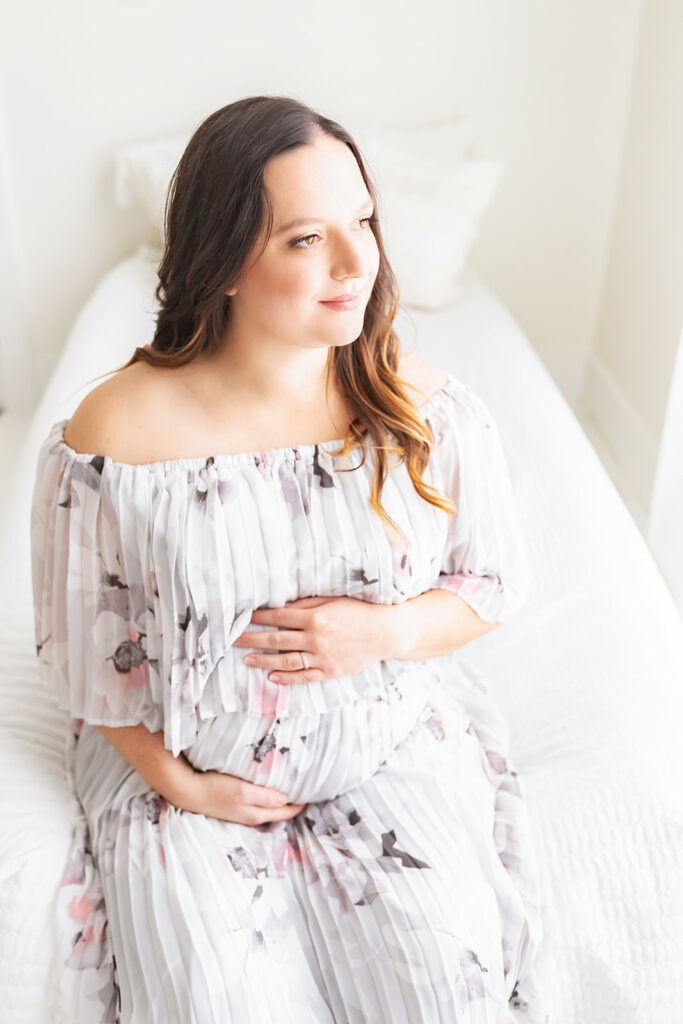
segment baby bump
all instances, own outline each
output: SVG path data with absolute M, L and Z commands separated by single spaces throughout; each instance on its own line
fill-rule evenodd
M 279 719 L 232 711 L 221 714 L 201 724 L 194 744 L 183 752 L 197 770 L 215 770 L 283 791 L 293 803 L 331 799 L 359 785 L 371 777 L 401 741 L 407 736 L 432 696 L 435 683 L 434 677 L 423 671 L 410 677 L 403 687 L 387 687 L 386 692 L 358 699 L 325 712 Z

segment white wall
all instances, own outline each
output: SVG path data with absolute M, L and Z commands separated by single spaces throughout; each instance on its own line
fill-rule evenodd
M 370 4 L 353 0 L 339 9 L 308 0 L 286 5 L 269 0 L 252 5 L 213 0 L 101 0 L 96 5 L 86 0 L 29 0 L 2 8 L 2 98 L 11 180 L 24 259 L 22 284 L 28 294 L 22 336 L 33 346 L 41 387 L 48 376 L 76 313 L 102 272 L 133 249 L 139 236 L 135 212 L 112 208 L 111 155 L 118 145 L 190 129 L 211 111 L 240 96 L 263 92 L 295 95 L 335 117 L 375 114 L 395 123 L 462 114 L 474 123 L 478 143 L 475 155 L 502 155 L 509 163 L 473 253 L 473 263 L 513 311 L 569 399 L 576 398 L 592 336 L 629 99 L 642 0 L 554 0 L 550 5 L 536 0 L 429 0 L 408 13 L 385 0 Z M 5 396 L 15 392 L 4 380 Z
M 642 523 L 646 519 L 677 354 L 683 328 L 683 6 L 679 0 L 645 0 L 639 50 L 601 299 L 593 349 L 586 370 L 584 404 L 606 440 L 633 495 Z

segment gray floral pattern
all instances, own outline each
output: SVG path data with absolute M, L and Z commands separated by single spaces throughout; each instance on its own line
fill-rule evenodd
M 46 685 L 74 720 L 69 762 L 81 811 L 57 904 L 73 1023 L 347 1022 L 353 1024 L 448 1021 L 549 1024 L 535 973 L 541 930 L 536 868 L 519 778 L 508 752 L 509 735 L 486 683 L 463 656 L 410 662 L 389 658 L 351 676 L 304 685 L 280 686 L 243 662 L 247 649 L 232 646 L 257 607 L 275 607 L 308 594 L 346 595 L 392 605 L 436 587 L 454 591 L 487 621 L 502 621 L 524 603 L 530 585 L 529 566 L 500 437 L 484 401 L 453 376 L 420 410 L 435 439 L 425 481 L 450 496 L 459 509 L 453 518 L 420 500 L 402 463 L 392 466 L 382 500 L 410 541 L 404 549 L 369 506 L 373 454 L 351 472 L 336 473 L 335 442 L 133 466 L 73 450 L 64 442 L 65 419 L 54 423 L 40 450 L 30 518 L 37 660 Z M 141 723 L 200 771 L 217 770 L 281 789 L 306 808 L 292 820 L 249 827 L 183 811 L 155 793 L 93 726 Z

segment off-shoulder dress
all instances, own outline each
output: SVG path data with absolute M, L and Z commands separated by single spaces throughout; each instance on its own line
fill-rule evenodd
M 502 621 L 523 605 L 532 584 L 529 560 L 499 430 L 483 398 L 450 373 L 444 386 L 419 408 L 435 439 L 424 480 L 456 502 L 452 518 L 419 497 L 402 462 L 395 459 L 382 493 L 382 504 L 408 537 L 407 548 L 388 530 L 370 504 L 373 453 L 356 446 L 349 462 L 333 457 L 342 441 L 138 464 L 75 451 L 64 441 L 65 419 L 55 422 L 40 449 L 30 514 L 36 653 L 43 682 L 72 719 L 68 754 L 79 815 L 57 903 L 66 1013 L 71 1024 L 432 1024 L 548 1024 L 535 970 L 542 926 L 535 855 L 520 778 L 509 755 L 509 733 L 486 680 L 461 655 L 415 661 L 388 658 L 351 675 L 308 684 L 280 685 L 243 661 L 248 650 L 232 644 L 245 629 L 271 628 L 249 623 L 253 610 L 310 595 L 341 595 L 393 605 L 437 587 L 457 593 L 484 621 Z M 139 724 L 163 733 L 165 746 L 200 770 L 217 770 L 280 789 L 307 807 L 291 820 L 247 827 L 179 809 L 156 793 L 95 727 Z

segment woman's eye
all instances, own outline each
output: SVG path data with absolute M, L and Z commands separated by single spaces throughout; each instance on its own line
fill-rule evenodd
M 313 239 L 317 237 L 316 233 L 311 235 L 305 236 L 290 243 L 290 247 L 296 248 L 297 247 L 303 248 L 306 247 L 312 247 L 310 246 L 303 246 L 299 243 L 306 242 L 310 239 Z
M 293 248 L 311 248 L 313 245 L 301 245 L 302 242 L 306 242 L 310 239 L 314 239 L 319 236 L 314 233 L 295 240 L 288 245 Z M 373 214 L 360 220 L 359 223 L 368 222 L 368 224 L 377 222 Z

